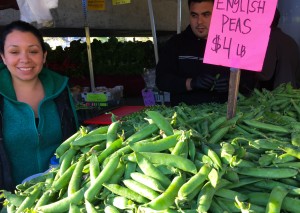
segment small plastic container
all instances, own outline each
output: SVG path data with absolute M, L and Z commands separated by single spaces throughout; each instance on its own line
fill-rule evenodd
M 53 168 L 57 167 L 59 164 L 59 159 L 55 157 L 57 156 L 54 156 L 50 159 L 50 163 L 49 167 L 50 169 Z
M 59 164 L 59 159 L 56 158 L 56 156 L 52 156 L 54 157 L 51 157 L 49 167 L 49 169 L 42 173 L 38 173 L 30 176 L 23 180 L 22 183 L 22 184 L 26 182 L 30 181 L 30 180 L 43 175 L 47 173 L 53 168 L 57 167 Z

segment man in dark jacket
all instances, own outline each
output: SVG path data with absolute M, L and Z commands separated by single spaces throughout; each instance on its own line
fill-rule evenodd
M 209 30 L 211 17 L 214 3 L 214 0 L 188 0 L 190 19 L 190 24 L 181 34 L 177 34 L 167 41 L 156 68 L 156 84 L 159 90 L 170 92 L 172 106 L 177 105 L 181 102 L 192 105 L 211 102 L 222 103 L 226 102 L 228 98 L 228 91 L 230 72 L 230 68 L 203 63 L 204 54 Z M 251 91 L 254 73 L 246 72 L 242 74 L 240 87 L 242 92 L 247 92 Z M 244 78 L 248 80 L 249 87 L 242 82 Z

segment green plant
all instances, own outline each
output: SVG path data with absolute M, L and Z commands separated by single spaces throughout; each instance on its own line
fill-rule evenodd
M 119 41 L 114 37 L 110 37 L 106 43 L 96 39 L 92 40 L 91 46 L 93 70 L 94 74 L 105 75 L 134 75 L 143 73 L 144 68 L 151 68 L 155 66 L 154 47 L 152 41 L 140 42 L 142 41 Z M 54 50 L 48 49 L 47 63 L 50 68 L 61 73 L 71 77 L 89 76 L 89 61 L 86 42 L 82 42 L 79 40 L 70 42 L 70 47 L 63 48 L 60 46 Z

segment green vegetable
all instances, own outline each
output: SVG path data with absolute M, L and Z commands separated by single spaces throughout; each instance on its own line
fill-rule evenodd
M 160 195 L 154 199 L 150 202 L 146 204 L 146 207 L 149 207 L 155 210 L 161 210 L 168 209 L 175 201 L 175 199 L 180 188 L 184 183 L 184 180 L 182 176 L 176 176 L 172 181 L 168 188 L 167 188 L 165 192 L 164 192 Z

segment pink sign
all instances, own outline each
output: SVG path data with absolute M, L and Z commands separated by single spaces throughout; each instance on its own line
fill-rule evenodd
M 274 15 L 277 3 L 277 0 L 215 0 L 214 6 L 204 58 L 204 63 L 220 65 L 235 68 L 261 72 L 269 39 L 270 31 L 270 26 L 273 20 Z

